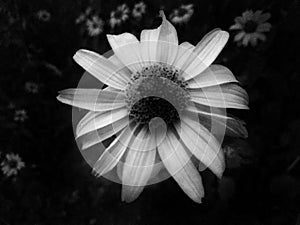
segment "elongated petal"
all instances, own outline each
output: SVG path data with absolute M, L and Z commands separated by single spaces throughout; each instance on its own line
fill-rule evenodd
M 126 76 L 130 79 L 132 72 L 133 71 L 130 71 L 128 67 L 124 65 L 122 61 L 120 60 L 116 54 L 114 54 L 107 59 L 114 64 L 118 69 L 118 73 L 120 73 L 125 76 Z
M 93 111 L 104 111 L 111 110 L 123 107 L 126 105 L 124 92 L 94 89 L 68 89 L 61 91 L 57 99 L 62 102 L 73 106 Z
M 188 155 L 183 146 L 171 132 L 169 132 L 166 138 L 158 148 L 159 155 L 169 173 L 171 174 L 178 184 L 187 195 L 193 200 L 198 203 L 201 203 L 201 200 L 204 195 L 204 191 L 201 178 L 199 173 L 193 164 L 190 159 L 190 155 Z
M 213 86 L 200 89 L 192 89 L 190 92 L 191 97 L 191 101 L 195 102 L 199 104 L 207 105 L 213 107 L 228 108 L 249 109 L 248 106 L 248 96 L 245 90 L 239 86 L 234 84 L 223 84 L 225 85 L 217 86 Z
M 222 152 L 220 143 L 218 141 L 207 129 L 200 124 L 192 120 L 185 116 L 182 120 L 181 126 L 176 127 L 177 131 L 186 147 L 190 150 L 193 155 L 198 159 L 214 173 L 220 178 L 221 178 L 225 168 L 225 164 L 223 152 Z
M 199 114 L 200 118 L 201 122 L 204 123 L 201 119 L 201 118 L 205 118 L 205 120 L 209 124 L 202 124 L 205 125 L 209 125 L 206 127 L 211 127 L 213 123 L 215 123 L 222 128 L 224 127 L 226 132 L 226 135 L 237 137 L 247 138 L 248 137 L 248 133 L 246 128 L 245 127 L 245 122 L 236 118 L 226 115 L 228 116 L 221 114 L 223 113 L 217 113 L 215 112 L 219 110 L 214 108 L 213 112 L 209 112 L 205 110 L 201 110 L 204 108 L 202 107 L 192 106 L 188 106 L 185 110 L 188 112 L 196 113 Z M 223 129 L 221 129 L 222 133 Z
M 169 65 L 172 65 L 175 59 L 177 52 L 178 43 L 178 39 L 176 30 L 172 24 L 167 20 L 163 12 L 161 11 L 162 20 L 162 24 L 157 29 L 149 30 L 143 30 L 140 37 L 141 41 L 141 47 L 142 57 L 145 63 L 149 65 L 149 62 L 160 62 L 165 63 Z
M 133 35 L 129 33 L 122 33 L 124 34 L 116 35 L 107 35 L 107 39 L 115 54 L 123 64 L 127 67 L 132 71 L 137 71 L 141 70 L 143 66 L 142 61 L 142 59 L 140 49 L 140 44 L 136 37 Z
M 181 70 L 186 62 L 189 58 L 192 53 L 193 55 L 193 51 L 195 48 L 196 47 L 188 42 L 184 42 L 180 44 L 178 48 L 177 55 L 175 59 L 174 64 L 175 68 Z
M 122 131 L 103 153 L 94 165 L 93 170 L 100 176 L 108 172 L 116 166 L 134 138 L 134 130 L 132 130 L 128 127 Z
M 109 138 L 113 135 L 124 129 L 125 127 L 129 125 L 129 122 L 127 117 L 125 117 L 111 124 L 101 128 L 97 130 L 92 131 L 82 136 L 79 141 L 81 144 L 81 150 L 84 150 L 93 146 Z
M 142 129 L 133 142 L 130 149 L 128 149 L 127 155 L 123 166 L 122 177 L 122 200 L 128 202 L 132 202 L 140 195 L 148 181 L 152 173 L 155 160 L 156 152 L 155 139 L 148 134 Z
M 129 80 L 129 78 L 118 73 L 119 69 L 119 68 L 109 61 L 109 60 L 102 56 L 94 52 L 87 50 L 79 50 L 73 57 L 76 62 L 88 72 L 102 82 L 117 89 L 119 89 L 124 90 Z
M 123 118 L 128 116 L 128 109 L 125 107 L 111 111 L 101 112 L 88 112 L 80 121 L 77 126 L 76 131 L 76 138 L 77 138 L 92 131 L 96 130 L 111 124 Z
M 212 63 L 217 57 L 225 45 L 228 40 L 229 36 L 229 35 L 226 31 L 222 31 L 218 29 L 215 29 L 206 35 L 196 46 L 193 52 L 185 63 L 185 64 L 181 70 L 185 71 L 184 78 L 187 80 L 191 79 L 197 75 L 198 74 L 204 71 L 207 67 L 211 65 Z
M 238 82 L 232 73 L 229 69 L 221 65 L 218 65 L 214 64 L 207 68 L 206 70 L 199 74 L 188 82 L 188 88 L 202 88 L 210 86 L 218 85 L 226 83 L 234 82 Z

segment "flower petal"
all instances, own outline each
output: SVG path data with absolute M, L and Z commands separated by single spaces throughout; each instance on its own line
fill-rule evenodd
M 92 131 L 96 130 L 111 124 L 125 117 L 128 117 L 128 109 L 125 107 L 111 111 L 101 112 L 88 112 L 79 122 L 76 129 L 76 138 L 77 138 Z M 129 118 L 127 118 L 128 120 L 129 122 Z
M 140 44 L 137 38 L 133 35 L 129 33 L 122 33 L 124 34 L 116 35 L 107 35 L 107 39 L 115 54 L 124 65 L 130 69 L 130 70 L 135 72 L 141 70 L 143 66 L 142 61 L 140 49 Z
M 257 31 L 258 32 L 266 32 L 270 31 L 270 30 L 272 26 L 270 23 L 265 23 L 258 25 L 256 32 Z
M 131 77 L 132 71 L 129 70 L 128 67 L 126 67 L 118 57 L 118 56 L 114 54 L 107 59 L 111 62 L 119 69 L 118 72 L 124 75 L 125 76 L 126 76 L 130 79 Z
M 148 134 L 147 135 L 145 130 L 141 130 L 133 142 L 130 149 L 128 150 L 122 172 L 122 200 L 128 202 L 132 202 L 140 195 L 152 174 L 154 163 L 155 163 L 156 151 L 155 139 Z
M 197 75 L 198 74 L 202 72 L 214 61 L 221 51 L 225 45 L 229 37 L 229 36 L 228 32 L 217 29 L 215 29 L 207 34 L 202 40 L 198 43 L 193 52 L 188 59 L 182 69 L 185 72 L 183 76 L 187 80 L 191 79 Z
M 228 83 L 233 82 L 238 82 L 232 73 L 229 69 L 221 65 L 213 64 L 215 65 L 212 65 L 204 71 L 192 79 L 188 81 L 188 88 L 200 88 Z
M 109 146 L 103 153 L 93 166 L 93 170 L 97 173 L 98 177 L 108 172 L 115 167 L 122 157 L 126 150 L 130 145 L 135 136 L 134 134 L 135 128 L 133 131 L 129 126 L 121 132 Z
M 195 102 L 199 104 L 206 105 L 213 107 L 226 108 L 249 109 L 248 104 L 248 96 L 245 90 L 239 86 L 235 84 L 222 84 L 224 85 L 207 87 L 200 89 L 192 89 L 190 92 L 191 97 L 191 101 Z
M 223 153 L 221 149 L 221 146 L 217 139 L 204 127 L 201 124 L 194 121 L 186 116 L 184 116 L 182 120 L 181 126 L 176 126 L 177 131 L 181 139 L 185 145 L 191 152 L 199 160 L 220 178 L 225 170 L 225 162 Z
M 81 143 L 81 150 L 84 150 L 93 146 L 107 139 L 120 131 L 130 124 L 127 117 L 125 117 L 113 123 L 103 127 L 97 130 L 92 131 L 86 134 L 79 138 L 78 142 Z
M 152 62 L 158 62 L 165 63 L 168 65 L 172 65 L 175 59 L 177 52 L 178 43 L 178 39 L 176 30 L 172 24 L 167 20 L 163 12 L 164 11 L 160 11 L 162 18 L 162 23 L 157 29 L 149 30 L 143 30 L 141 33 L 141 47 L 142 57 L 145 63 L 148 64 Z
M 211 129 L 212 124 L 215 123 L 217 124 L 215 125 L 220 126 L 221 133 L 223 131 L 222 130 L 226 129 L 226 135 L 237 137 L 247 138 L 248 137 L 248 133 L 246 128 L 245 127 L 245 122 L 236 118 L 226 115 L 222 115 L 225 114 L 221 112 L 219 113 L 216 112 L 222 111 L 216 108 L 213 109 L 213 112 L 211 111 L 204 110 L 204 108 L 200 107 L 195 104 L 192 106 L 187 106 L 186 111 L 199 114 L 200 118 L 198 119 L 201 121 L 202 125 L 206 126 Z M 206 123 L 203 121 L 207 121 Z
M 129 78 L 118 73 L 119 69 L 119 68 L 109 61 L 109 60 L 102 56 L 94 52 L 87 50 L 79 50 L 73 57 L 76 62 L 88 72 L 102 82 L 117 89 L 119 89 L 124 90 L 129 80 Z
M 169 173 L 171 174 L 178 184 L 187 195 L 193 200 L 198 203 L 201 203 L 201 200 L 204 196 L 204 191 L 201 178 L 199 173 L 193 164 L 190 159 L 190 155 L 186 152 L 183 146 L 177 139 L 173 133 L 169 132 L 166 137 L 166 139 L 162 142 L 160 146 L 158 146 L 158 150 L 160 157 Z
M 119 108 L 126 106 L 125 97 L 126 97 L 124 93 L 117 90 L 115 91 L 104 90 L 94 89 L 82 89 L 76 88 L 78 89 L 68 89 L 58 92 L 60 93 L 57 99 L 62 102 L 73 106 L 85 109 L 92 111 L 104 111 L 111 110 Z
M 195 48 L 196 47 L 188 42 L 184 42 L 180 44 L 178 48 L 177 55 L 173 64 L 174 65 L 176 69 L 182 69 L 185 63 L 188 59 L 192 53 Z

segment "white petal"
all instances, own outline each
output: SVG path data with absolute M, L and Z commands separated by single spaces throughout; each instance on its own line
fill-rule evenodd
M 84 150 L 93 146 L 107 139 L 113 135 L 117 133 L 129 125 L 127 116 L 111 124 L 101 128 L 97 130 L 92 131 L 82 136 L 78 141 L 80 144 L 81 142 L 81 150 Z
M 186 80 L 190 79 L 194 77 L 198 74 L 202 72 L 209 66 L 210 66 L 219 54 L 225 45 L 229 37 L 229 36 L 228 32 L 219 30 L 220 29 L 215 29 L 209 33 L 198 43 L 193 52 L 185 63 L 185 64 L 182 69 L 185 73 L 184 72 L 184 77 Z
M 158 148 L 159 153 L 160 157 L 169 173 L 170 173 L 182 189 L 190 198 L 196 202 L 201 203 L 201 200 L 204 196 L 204 191 L 201 178 L 199 173 L 193 164 L 190 159 L 190 155 L 188 155 L 181 143 L 177 139 L 173 133 L 169 132 L 166 138 Z
M 127 67 L 132 71 L 140 71 L 143 67 L 140 49 L 140 44 L 136 37 L 133 35 L 129 33 L 122 33 L 124 34 L 116 35 L 107 35 L 107 39 L 115 54 L 123 64 Z
M 123 74 L 123 75 L 128 77 L 130 80 L 132 72 L 132 71 L 129 70 L 128 67 L 126 67 L 118 57 L 118 56 L 114 54 L 107 59 L 111 62 L 119 69 L 118 72 L 119 73 Z
M 190 92 L 191 97 L 191 101 L 195 102 L 199 104 L 206 105 L 213 107 L 226 108 L 249 109 L 248 104 L 248 96 L 245 90 L 239 86 L 234 84 L 222 84 L 224 85 L 217 86 L 213 86 L 200 89 L 192 89 Z
M 226 135 L 237 137 L 247 138 L 248 137 L 248 133 L 245 127 L 245 122 L 236 118 L 228 116 L 229 115 L 223 115 L 223 113 L 219 113 L 216 111 L 222 111 L 216 108 L 213 109 L 213 113 L 212 111 L 203 110 L 203 107 L 197 107 L 197 105 L 192 105 L 194 106 L 187 106 L 186 111 L 199 114 L 200 118 L 205 118 L 207 122 L 208 127 L 213 125 L 212 124 L 212 123 L 216 123 L 216 125 L 220 127 L 221 133 L 225 128 L 226 130 Z M 204 123 L 203 121 L 200 122 Z
M 88 112 L 79 122 L 76 129 L 76 138 L 77 138 L 92 131 L 96 130 L 111 124 L 125 117 L 128 117 L 128 109 L 125 107 L 111 111 L 101 112 Z M 128 120 L 129 122 L 129 118 L 127 118 Z
M 126 97 L 124 93 L 117 90 L 115 91 L 104 90 L 94 89 L 81 89 L 68 89 L 58 92 L 60 93 L 57 99 L 62 102 L 73 106 L 93 111 L 104 111 L 111 110 L 119 108 L 126 106 L 125 97 Z
M 177 55 L 175 59 L 174 64 L 175 68 L 180 70 L 181 69 L 182 69 L 186 61 L 187 61 L 191 54 L 193 54 L 193 50 L 195 49 L 195 46 L 194 46 L 188 42 L 184 42 L 179 45 Z
M 134 139 L 134 133 L 135 129 L 133 130 L 128 126 L 127 128 L 123 130 L 103 153 L 94 165 L 93 170 L 100 176 L 108 172 L 116 166 L 125 152 L 128 146 L 130 146 L 130 142 Z
M 257 31 L 258 32 L 265 32 L 270 31 L 271 27 L 272 27 L 270 23 L 264 23 L 259 25 L 258 24 Z
M 186 116 L 184 116 L 181 123 L 181 126 L 176 126 L 177 131 L 181 139 L 185 145 L 196 157 L 198 159 L 220 178 L 224 172 L 225 166 L 224 156 L 219 141 L 204 127 L 199 123 L 192 120 Z
M 160 62 L 165 63 L 169 65 L 172 65 L 175 59 L 177 52 L 178 43 L 178 39 L 176 30 L 172 24 L 167 20 L 163 12 L 161 11 L 162 20 L 162 24 L 157 29 L 149 30 L 143 30 L 141 33 L 141 47 L 142 57 L 145 63 L 148 64 L 152 62 Z
M 156 152 L 155 139 L 151 135 L 147 134 L 143 129 L 137 136 L 133 142 L 130 149 L 128 150 L 122 172 L 122 200 L 128 202 L 132 202 L 140 195 L 148 181 L 152 173 L 155 160 Z
M 119 89 L 124 90 L 129 80 L 129 78 L 118 73 L 119 69 L 118 67 L 114 65 L 114 64 L 104 57 L 94 52 L 87 50 L 79 50 L 73 57 L 76 62 L 88 72 L 94 76 L 99 80 L 104 83 L 117 89 Z
M 238 82 L 232 73 L 229 69 L 221 65 L 218 65 L 214 64 L 201 73 L 199 74 L 188 82 L 188 88 L 200 88 L 228 83 L 233 82 Z

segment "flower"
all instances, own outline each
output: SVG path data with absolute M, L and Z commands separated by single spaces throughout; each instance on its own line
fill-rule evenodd
M 143 15 L 144 13 L 145 15 L 146 7 L 146 6 L 144 2 L 140 2 L 135 4 L 133 9 L 132 12 L 132 16 L 135 18 L 140 19 Z
M 23 122 L 27 119 L 28 119 L 27 113 L 26 110 L 22 109 L 21 110 L 17 110 L 15 111 L 14 120 L 17 122 Z
M 48 22 L 50 20 L 51 16 L 51 14 L 46 10 L 39 10 L 36 14 L 37 18 L 42 21 L 44 22 Z
M 80 14 L 75 21 L 76 24 L 79 24 L 83 22 L 87 19 L 88 15 L 89 17 L 92 11 L 92 9 L 93 8 L 89 7 L 85 10 L 85 12 Z
M 19 170 L 20 170 L 25 167 L 25 163 L 22 160 L 18 154 L 15 154 L 11 153 L 6 155 L 4 162 L 3 160 L 1 164 L 3 174 L 9 177 L 13 175 L 17 175 Z
M 107 58 L 89 50 L 79 50 L 74 56 L 74 60 L 89 73 L 108 86 L 103 89 L 70 88 L 60 92 L 57 99 L 63 103 L 88 110 L 87 114 L 76 125 L 75 133 L 77 140 L 81 139 L 82 143 L 81 150 L 87 149 L 115 135 L 115 138 L 96 161 L 92 168 L 98 176 L 104 175 L 115 168 L 122 183 L 122 200 L 128 202 L 135 200 L 141 193 L 146 185 L 159 179 L 162 171 L 166 171 L 171 175 L 186 194 L 194 201 L 200 203 L 204 195 L 204 190 L 200 174 L 195 164 L 203 164 L 221 178 L 225 167 L 224 153 L 221 149 L 221 140 L 217 138 L 226 131 L 233 136 L 246 136 L 243 122 L 223 114 L 225 108 L 248 109 L 248 95 L 237 83 L 236 79 L 230 70 L 223 66 L 212 64 L 223 48 L 229 37 L 228 33 L 217 28 L 209 33 L 195 46 L 187 42 L 179 44 L 176 30 L 161 11 L 162 23 L 157 29 L 143 30 L 139 41 L 135 36 L 129 33 L 125 33 L 118 35 L 107 35 L 107 39 L 114 53 L 111 57 Z
M 120 25 L 124 22 L 129 18 L 129 13 L 130 11 L 127 5 L 125 4 L 121 4 L 123 5 L 118 6 L 116 10 L 111 12 L 110 17 L 110 18 L 109 22 L 112 28 L 113 28 L 118 25 Z
M 169 19 L 175 24 L 180 24 L 187 23 L 190 19 L 194 12 L 194 8 L 193 10 L 194 5 L 193 4 L 190 4 L 186 5 L 181 5 L 178 9 L 174 9 L 172 13 L 170 14 Z
M 266 22 L 271 16 L 270 13 L 262 13 L 261 9 L 255 12 L 251 10 L 247 11 L 245 11 L 242 15 L 235 18 L 235 24 L 228 29 L 232 30 L 236 30 L 238 32 L 237 33 L 234 38 L 234 41 L 238 43 L 239 45 L 248 46 L 249 41 L 253 47 L 257 45 L 257 40 L 265 41 L 267 36 L 263 33 L 270 31 L 271 27 L 272 27 L 270 23 Z
M 93 37 L 94 36 L 96 36 L 102 33 L 103 31 L 104 21 L 96 15 L 92 16 L 92 18 L 87 20 L 86 23 L 87 28 L 89 35 Z
M 32 82 L 26 82 L 25 85 L 25 91 L 29 93 L 35 94 L 39 92 L 39 87 L 36 83 Z

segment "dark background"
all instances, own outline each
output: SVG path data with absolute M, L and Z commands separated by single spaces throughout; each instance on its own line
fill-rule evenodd
M 15 178 L 0 174 L 0 224 L 9 225 L 61 225 L 91 225 L 95 224 L 116 225 L 184 224 L 221 225 L 293 225 L 300 224 L 299 204 L 300 200 L 300 185 L 299 174 L 300 162 L 296 163 L 300 156 L 300 128 L 299 105 L 300 100 L 299 47 L 299 15 L 300 6 L 298 1 L 245 0 L 157 1 L 145 1 L 148 10 L 142 20 L 138 22 L 131 18 L 123 25 L 113 31 L 105 24 L 104 33 L 96 37 L 89 37 L 82 27 L 75 24 L 76 18 L 90 5 L 106 22 L 109 18 L 110 13 L 120 2 L 115 1 L 53 0 L 1 0 L 0 33 L 0 151 L 4 154 L 12 152 L 20 155 L 26 165 Z M 120 197 L 120 186 L 102 178 L 98 179 L 91 174 L 91 169 L 83 159 L 74 140 L 72 128 L 71 107 L 56 101 L 57 92 L 65 88 L 76 87 L 83 71 L 71 58 L 80 47 L 96 51 L 102 54 L 110 49 L 104 34 L 128 32 L 138 35 L 142 29 L 157 27 L 162 19 L 156 16 L 162 5 L 167 15 L 182 3 L 193 3 L 195 12 L 189 23 L 183 26 L 176 26 L 180 42 L 188 41 L 195 45 L 207 32 L 217 27 L 226 30 L 234 23 L 234 18 L 241 15 L 246 9 L 259 10 L 271 13 L 272 30 L 267 33 L 267 42 L 261 42 L 255 47 L 238 47 L 233 41 L 234 34 L 230 32 L 231 36 L 226 46 L 216 61 L 230 68 L 247 91 L 250 98 L 250 111 L 236 114 L 246 121 L 249 134 L 247 139 L 232 140 L 226 139 L 224 144 L 234 149 L 233 154 L 227 156 L 227 168 L 222 180 L 218 181 L 210 171 L 202 172 L 206 195 L 201 205 L 195 203 L 186 196 L 172 179 L 147 187 L 142 194 L 135 202 L 128 204 L 122 203 Z M 14 112 L 19 109 L 27 110 L 28 119 L 23 122 L 14 122 Z M 39 92 L 35 94 L 26 92 L 23 86 L 29 81 L 39 84 Z M 52 14 L 48 22 L 41 21 L 34 15 L 43 8 Z M 131 9 L 134 1 L 125 1 Z

